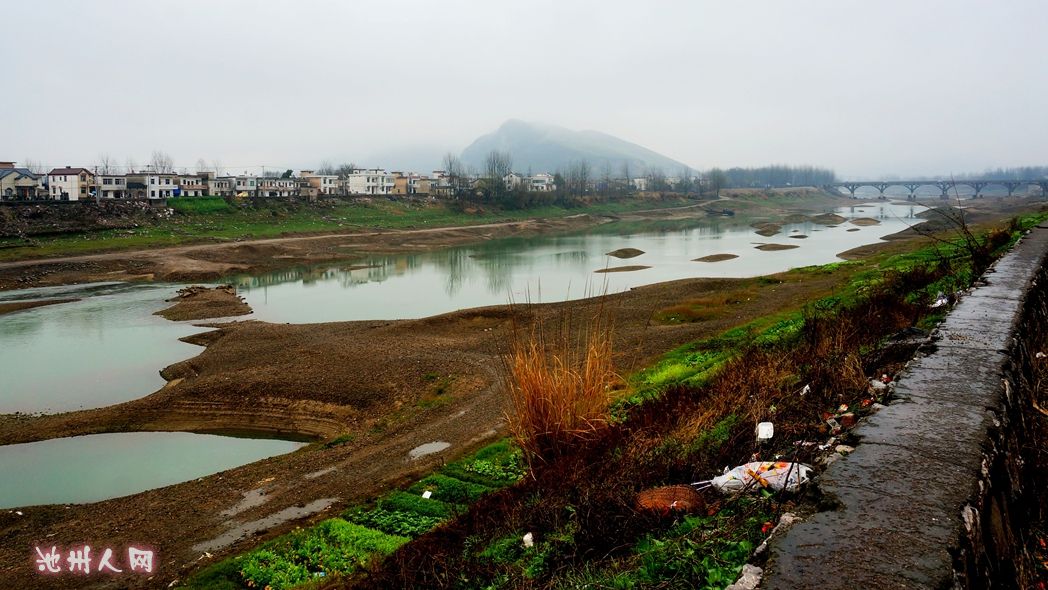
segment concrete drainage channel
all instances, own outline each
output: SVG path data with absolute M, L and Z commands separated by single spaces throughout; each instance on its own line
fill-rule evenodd
M 1037 342 L 1043 342 L 1048 320 L 1048 271 L 1043 267 L 1048 249 L 1048 226 L 1037 226 L 983 276 L 985 284 L 961 300 L 919 354 L 900 375 L 893 402 L 853 431 L 860 443 L 854 452 L 826 468 L 819 481 L 822 510 L 771 539 L 761 587 L 765 589 L 949 588 L 1027 587 L 1031 566 L 1021 540 L 1027 509 L 1034 505 L 1039 490 L 1024 484 L 1024 470 L 1044 466 L 1022 465 L 1032 409 L 1029 376 L 1033 374 Z

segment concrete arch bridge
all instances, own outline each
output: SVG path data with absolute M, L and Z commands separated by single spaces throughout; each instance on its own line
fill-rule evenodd
M 967 186 L 974 190 L 973 198 L 983 197 L 982 192 L 986 187 L 993 185 L 1005 188 L 1009 197 L 1013 195 L 1019 189 L 1029 190 L 1032 185 L 1040 188 L 1043 195 L 1048 195 L 1048 179 L 1030 180 L 986 180 L 910 180 L 888 181 L 845 181 L 823 185 L 825 190 L 842 194 L 847 191 L 853 199 L 857 190 L 862 187 L 872 187 L 878 190 L 881 198 L 885 198 L 884 192 L 890 187 L 901 186 L 909 190 L 908 200 L 916 200 L 916 192 L 920 187 L 929 186 L 937 187 L 941 191 L 940 198 L 948 200 L 951 191 L 955 190 L 957 186 Z

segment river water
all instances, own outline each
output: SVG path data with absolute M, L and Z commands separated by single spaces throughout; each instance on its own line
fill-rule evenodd
M 603 292 L 614 293 L 645 284 L 692 277 L 745 277 L 780 272 L 796 267 L 834 262 L 839 252 L 870 243 L 919 222 L 914 216 L 924 207 L 901 203 L 878 202 L 836 210 L 846 218 L 876 218 L 880 224 L 860 227 L 846 222 L 834 227 L 805 223 L 785 225 L 777 236 L 762 237 L 749 228 L 708 219 L 637 224 L 613 223 L 576 234 L 497 240 L 425 253 L 368 257 L 352 266 L 328 264 L 260 275 L 231 277 L 255 312 L 244 319 L 300 323 L 369 319 L 417 318 L 472 307 L 518 302 L 561 301 Z M 100 407 L 142 397 L 164 385 L 159 369 L 198 354 L 200 349 L 177 339 L 204 330 L 185 322 L 172 322 L 154 315 L 181 285 L 107 283 L 1 292 L 0 302 L 78 297 L 81 301 L 46 306 L 0 316 L 0 413 L 48 413 Z M 292 450 L 301 443 L 151 432 L 84 436 L 0 447 L 0 507 L 49 502 L 90 502 L 183 481 Z M 606 255 L 621 248 L 635 248 L 645 253 L 625 260 Z M 735 259 L 711 264 L 693 260 L 710 254 L 735 254 Z M 758 251 L 759 244 L 784 244 L 798 247 L 781 251 Z M 629 272 L 596 273 L 602 269 L 636 265 L 649 267 Z

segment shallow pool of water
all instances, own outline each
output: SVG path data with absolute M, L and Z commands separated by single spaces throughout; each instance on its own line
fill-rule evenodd
M 544 236 L 522 239 L 507 239 L 410 255 L 374 256 L 353 263 L 358 269 L 329 264 L 233 279 L 254 311 L 252 318 L 275 322 L 303 323 L 348 320 L 417 318 L 467 308 L 516 302 L 561 301 L 607 291 L 611 294 L 642 285 L 691 277 L 746 277 L 785 271 L 791 268 L 837 261 L 840 252 L 871 243 L 921 221 L 914 216 L 925 208 L 910 204 L 882 202 L 837 209 L 837 213 L 848 218 L 873 217 L 880 224 L 860 227 L 846 222 L 834 227 L 807 223 L 784 225 L 780 234 L 764 238 L 751 228 L 705 219 L 649 225 L 609 224 L 574 235 Z M 637 248 L 645 253 L 629 259 L 612 258 L 605 253 L 624 248 Z M 722 253 L 736 254 L 738 258 L 718 263 L 694 262 L 695 258 Z M 621 266 L 648 266 L 640 271 L 598 273 L 594 271 Z M 755 248 L 762 243 L 798 246 L 790 250 L 764 251 Z
M 0 292 L 0 302 L 30 299 L 82 298 L 78 301 L 52 305 L 0 315 L 0 413 L 27 412 L 55 412 L 100 407 L 135 399 L 151 393 L 165 384 L 158 371 L 169 364 L 197 355 L 202 348 L 181 342 L 179 338 L 205 330 L 183 323 L 172 322 L 151 314 L 168 305 L 163 301 L 174 296 L 177 286 L 109 283 Z
M 193 479 L 298 449 L 306 443 L 269 439 L 251 439 L 177 432 L 138 432 L 79 436 L 0 447 L 0 508 L 45 504 L 87 503 L 128 495 Z

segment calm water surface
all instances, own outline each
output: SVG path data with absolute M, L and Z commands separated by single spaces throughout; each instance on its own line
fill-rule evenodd
M 165 383 L 158 373 L 166 365 L 195 356 L 202 348 L 177 341 L 184 336 L 205 330 L 187 324 L 172 322 L 151 314 L 167 305 L 163 300 L 173 297 L 178 286 L 112 283 L 0 292 L 0 300 L 83 298 L 79 301 L 41 307 L 0 316 L 0 413 L 27 412 L 55 412 L 100 407 L 139 398 L 158 389 Z
M 882 202 L 837 209 L 837 214 L 850 218 L 868 217 L 880 221 L 880 225 L 861 227 L 845 222 L 835 228 L 809 223 L 784 225 L 781 233 L 771 237 L 758 236 L 751 227 L 730 226 L 704 219 L 661 224 L 633 225 L 614 223 L 575 235 L 493 240 L 485 243 L 410 255 L 372 256 L 353 264 L 371 267 L 354 270 L 329 264 L 234 279 L 241 293 L 254 310 L 254 318 L 275 322 L 306 323 L 344 320 L 417 318 L 472 307 L 529 301 L 562 301 L 608 290 L 610 294 L 641 285 L 691 277 L 747 277 L 784 271 L 795 267 L 834 262 L 838 253 L 873 242 L 921 221 L 913 216 L 926 208 L 910 204 Z M 636 248 L 646 253 L 628 260 L 609 257 L 605 253 L 623 248 Z M 736 254 L 739 258 L 719 263 L 693 262 L 695 258 L 720 253 Z M 630 272 L 594 273 L 602 268 L 642 264 L 651 268 Z M 787 244 L 799 247 L 782 251 L 760 251 L 754 247 L 764 243 Z M 805 235 L 805 240 L 788 236 Z
M 845 222 L 835 228 L 808 223 L 786 225 L 778 236 L 761 237 L 748 227 L 733 227 L 706 219 L 644 224 L 611 223 L 579 234 L 500 240 L 418 254 L 367 257 L 368 268 L 353 270 L 332 264 L 233 279 L 256 312 L 246 319 L 300 323 L 366 319 L 417 318 L 471 307 L 529 301 L 560 301 L 608 290 L 611 294 L 640 285 L 691 277 L 743 277 L 784 271 L 794 267 L 832 262 L 838 253 L 868 243 L 920 221 L 913 216 L 924 207 L 898 203 L 880 202 L 836 210 L 845 217 L 875 217 L 881 224 L 862 228 Z M 186 323 L 172 322 L 151 314 L 165 307 L 178 286 L 159 285 L 99 284 L 0 293 L 0 301 L 81 296 L 82 301 L 37 308 L 0 317 L 0 413 L 65 411 L 104 406 L 145 396 L 165 384 L 158 372 L 162 367 L 198 354 L 201 348 L 179 342 L 178 338 L 203 330 Z M 627 247 L 643 250 L 645 254 L 622 261 L 605 253 Z M 737 259 L 716 263 L 693 262 L 695 258 L 718 253 L 737 254 Z M 597 269 L 638 264 L 650 267 L 640 271 L 596 274 Z M 793 250 L 769 252 L 754 249 L 760 243 L 797 245 Z
M 0 447 L 0 508 L 47 504 L 95 502 L 186 481 L 298 449 L 305 443 L 266 439 L 249 439 L 176 432 L 139 432 L 80 436 Z

